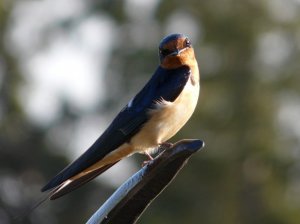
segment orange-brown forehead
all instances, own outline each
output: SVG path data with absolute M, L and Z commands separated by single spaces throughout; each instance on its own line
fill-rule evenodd
M 165 43 L 162 47 L 164 49 L 179 49 L 184 48 L 185 44 L 186 38 L 177 38 L 177 39 L 169 41 L 170 42 Z

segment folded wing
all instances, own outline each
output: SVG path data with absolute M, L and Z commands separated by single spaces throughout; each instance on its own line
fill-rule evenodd
M 95 142 L 91 147 L 76 160 L 60 172 L 43 187 L 41 191 L 44 191 L 55 188 L 55 189 L 69 179 L 79 173 L 101 160 L 107 155 L 126 142 L 130 142 L 131 137 L 137 133 L 149 118 L 148 110 L 155 108 L 156 102 L 162 99 L 172 102 L 179 96 L 190 76 L 190 68 L 186 66 L 179 67 L 181 68 L 169 70 L 158 67 L 158 68 L 148 83 L 144 87 L 128 105 L 124 107 L 122 111 L 117 116 L 106 130 Z M 115 161 L 113 164 L 109 164 L 101 170 L 99 169 L 89 176 L 82 178 L 79 183 L 74 182 L 72 186 L 67 190 L 65 189 L 64 194 L 71 191 L 94 178 L 119 161 Z

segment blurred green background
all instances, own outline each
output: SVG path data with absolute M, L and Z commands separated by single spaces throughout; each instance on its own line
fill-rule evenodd
M 274 224 L 300 224 L 300 4 L 300 0 L 215 0 L 205 1 L 191 0 L 183 1 L 151 0 L 147 1 L 131 0 L 122 1 L 104 0 L 0 0 L 0 224 L 15 223 L 13 217 L 30 207 L 41 195 L 39 189 L 55 174 L 84 151 L 102 132 L 119 110 L 126 104 L 151 76 L 158 63 L 157 43 L 167 34 L 181 32 L 189 36 L 194 46 L 201 71 L 201 92 L 199 104 L 192 119 L 171 141 L 176 141 L 183 138 L 199 138 L 205 140 L 206 148 L 191 159 L 189 164 L 162 195 L 146 210 L 139 223 L 162 223 L 251 224 L 255 223 Z M 135 156 L 124 161 L 105 175 L 67 196 L 56 201 L 47 202 L 30 215 L 23 223 L 84 223 L 122 181 L 140 168 L 142 156 Z

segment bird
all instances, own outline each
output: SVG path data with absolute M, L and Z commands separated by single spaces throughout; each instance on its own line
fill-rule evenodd
M 189 38 L 183 34 L 176 33 L 165 36 L 161 41 L 158 48 L 159 52 L 159 65 L 150 79 L 134 98 L 131 99 L 128 103 L 117 115 L 108 127 L 98 139 L 77 159 L 61 171 L 48 182 L 41 190 L 42 192 L 49 191 L 49 199 L 54 200 L 74 190 L 93 179 L 111 167 L 122 159 L 136 153 L 143 153 L 149 156 L 152 151 L 160 146 L 168 145 L 167 141 L 177 133 L 186 123 L 190 118 L 196 107 L 200 90 L 200 75 L 197 61 L 195 56 L 194 49 Z

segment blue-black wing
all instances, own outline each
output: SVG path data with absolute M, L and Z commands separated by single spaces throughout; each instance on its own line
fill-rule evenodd
M 122 111 L 117 116 L 106 130 L 96 141 L 91 147 L 76 160 L 59 173 L 42 188 L 42 192 L 58 186 L 65 181 L 94 164 L 103 158 L 108 154 L 126 142 L 130 142 L 131 137 L 137 133 L 149 118 L 148 110 L 155 107 L 156 102 L 162 99 L 172 102 L 178 97 L 188 80 L 190 75 L 190 68 L 185 66 L 175 69 L 166 69 L 159 67 L 149 81 L 144 87 L 128 105 L 124 107 Z

